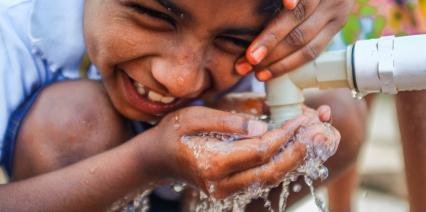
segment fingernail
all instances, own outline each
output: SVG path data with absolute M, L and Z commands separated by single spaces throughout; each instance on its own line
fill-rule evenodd
M 263 122 L 254 120 L 250 120 L 249 119 L 247 128 L 248 132 L 248 136 L 252 137 L 257 136 L 263 135 L 263 134 L 267 132 L 267 124 Z
M 318 135 L 315 135 L 313 139 L 314 143 L 324 143 L 325 141 L 325 136 L 321 134 L 316 134 Z
M 239 74 L 243 76 L 247 75 L 253 68 L 253 66 L 248 63 L 243 61 L 244 62 L 237 63 L 235 67 L 236 70 L 238 74 Z
M 295 0 L 287 0 L 285 3 L 285 7 L 289 10 L 290 10 L 294 9 L 297 5 L 297 2 L 299 1 Z
M 251 53 L 252 61 L 249 62 L 253 62 L 254 65 L 256 65 L 258 64 L 266 57 L 268 49 L 264 46 L 261 46 L 259 47 L 253 51 Z
M 329 107 L 325 106 L 320 106 L 322 107 L 318 108 L 318 111 L 321 121 L 325 122 L 329 122 L 331 118 L 331 112 Z
M 262 81 L 266 81 L 272 78 L 272 72 L 266 69 L 261 71 L 260 71 L 256 73 L 256 76 L 258 80 Z

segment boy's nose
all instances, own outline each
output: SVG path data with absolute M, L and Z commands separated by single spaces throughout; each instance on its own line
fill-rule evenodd
M 209 81 L 207 71 L 203 64 L 202 56 L 191 53 L 193 54 L 185 53 L 187 54 L 173 55 L 167 58 L 162 58 L 156 61 L 152 65 L 152 71 L 153 77 L 167 89 L 170 94 L 177 97 L 190 98 L 196 97 L 202 93 L 209 85 Z

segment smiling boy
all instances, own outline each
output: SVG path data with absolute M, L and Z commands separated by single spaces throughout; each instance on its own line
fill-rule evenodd
M 2 130 L 6 136 L 2 143 L 2 162 L 7 168 L 13 182 L 0 188 L 0 207 L 4 209 L 69 211 L 105 209 L 114 201 L 138 189 L 144 189 L 175 179 L 181 179 L 205 190 L 208 182 L 215 182 L 218 187 L 214 195 L 222 198 L 259 180 L 268 184 L 275 183 L 303 159 L 305 147 L 297 142 L 281 153 L 279 149 L 293 136 L 295 131 L 304 124 L 330 120 L 329 108 L 320 108 L 319 113 L 311 111 L 285 124 L 282 128 L 267 132 L 264 123 L 243 116 L 202 107 L 185 107 L 196 99 L 219 96 L 242 79 L 234 71 L 234 64 L 276 11 L 279 1 L 267 0 L 250 1 L 240 0 L 231 1 L 153 0 L 109 0 L 73 1 L 21 0 L 8 7 L 2 7 L 0 39 L 5 51 L 0 51 L 2 80 L 1 97 Z M 216 132 L 238 134 L 244 138 L 235 143 L 219 142 L 220 148 L 210 148 L 219 141 L 195 136 L 183 143 L 182 136 L 196 134 L 201 132 Z M 79 73 L 80 63 L 86 51 L 93 65 L 89 69 L 89 78 L 102 78 L 101 83 L 86 80 L 66 81 L 80 78 Z M 197 158 L 187 144 L 199 144 L 204 155 Z M 327 142 L 328 138 L 319 134 L 312 134 L 320 142 Z M 162 120 L 150 130 L 145 122 Z M 202 164 L 210 164 L 212 168 L 205 169 Z M 226 153 L 220 152 L 222 148 L 229 149 Z

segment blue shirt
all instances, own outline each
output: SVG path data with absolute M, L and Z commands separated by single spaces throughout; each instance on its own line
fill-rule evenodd
M 36 90 L 51 81 L 54 75 L 57 80 L 66 79 L 75 79 L 79 78 L 79 68 L 82 58 L 85 53 L 85 46 L 83 36 L 83 12 L 84 0 L 0 0 L 0 139 L 0 158 L 2 158 L 5 131 L 11 114 L 23 102 Z

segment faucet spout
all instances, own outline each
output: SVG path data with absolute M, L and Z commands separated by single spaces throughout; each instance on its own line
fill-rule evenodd
M 302 114 L 302 107 L 304 101 L 303 90 L 309 88 L 316 88 L 325 89 L 332 88 L 349 87 L 350 83 L 347 71 L 347 59 L 346 50 L 339 51 L 327 52 L 321 55 L 314 61 L 285 75 L 271 80 L 266 84 L 267 96 L 266 104 L 270 107 L 272 120 L 276 123 L 281 123 Z

